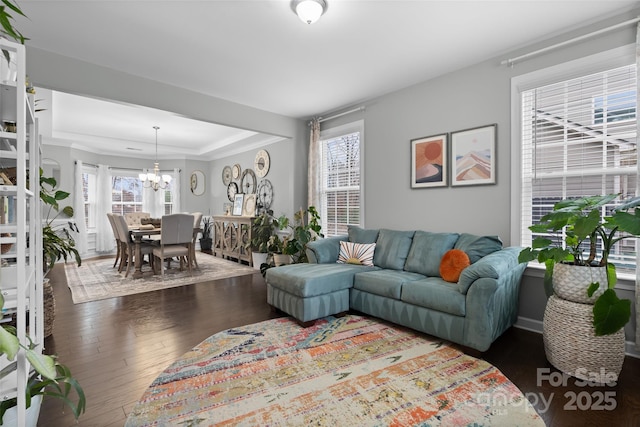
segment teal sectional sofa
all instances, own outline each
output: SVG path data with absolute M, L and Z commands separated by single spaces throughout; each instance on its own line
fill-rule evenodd
M 481 351 L 486 351 L 494 340 L 516 322 L 519 287 L 526 264 L 518 263 L 519 247 L 504 247 L 497 236 L 477 236 L 465 233 L 438 233 L 350 227 L 347 235 L 316 240 L 308 244 L 307 251 L 310 263 L 286 265 L 269 269 L 266 274 L 267 301 L 271 306 L 283 311 L 305 324 L 320 318 L 353 310 L 390 321 Z M 362 252 L 374 242 L 372 265 L 356 265 L 351 253 L 339 255 L 341 250 L 357 248 Z M 461 267 L 452 280 L 450 270 L 444 270 L 444 261 L 457 254 L 463 255 L 466 267 Z M 363 244 L 348 246 L 340 241 Z M 441 270 L 449 282 L 443 279 Z

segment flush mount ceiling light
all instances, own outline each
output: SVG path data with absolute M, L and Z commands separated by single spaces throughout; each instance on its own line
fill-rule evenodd
M 291 4 L 292 8 L 301 20 L 307 24 L 311 24 L 317 21 L 326 10 L 327 8 L 327 3 L 323 0 L 293 0 Z

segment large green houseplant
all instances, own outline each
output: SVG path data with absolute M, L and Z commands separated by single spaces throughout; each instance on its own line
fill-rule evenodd
M 273 212 L 270 210 L 264 210 L 261 214 L 254 218 L 252 222 L 252 238 L 249 246 L 252 252 L 253 266 L 259 269 L 267 262 L 267 255 L 269 251 L 269 245 L 272 238 L 275 234 L 276 229 L 278 229 L 278 221 L 273 216 Z
M 618 298 L 614 290 L 617 278 L 615 265 L 608 262 L 610 253 L 615 244 L 623 239 L 640 236 L 640 209 L 635 209 L 640 203 L 640 198 L 635 198 L 619 206 L 608 216 L 603 215 L 603 208 L 618 198 L 618 193 L 601 196 L 592 196 L 563 200 L 555 204 L 552 211 L 541 218 L 540 222 L 529 227 L 531 231 L 543 235 L 534 239 L 531 246 L 522 250 L 519 256 L 519 262 L 527 262 L 535 260 L 545 265 L 544 285 L 548 297 L 553 293 L 552 279 L 555 265 L 559 263 L 588 267 L 607 267 L 607 283 L 594 282 L 584 291 L 591 297 L 601 286 L 606 288 L 593 305 L 593 324 L 596 336 L 612 334 L 621 329 L 630 319 L 630 300 Z M 601 240 L 601 250 L 598 254 L 598 240 Z
M 64 225 L 54 222 L 62 215 L 72 219 L 75 210 L 70 206 L 62 206 L 58 203 L 70 197 L 70 193 L 58 189 L 56 179 L 52 177 L 47 177 L 43 176 L 43 170 L 40 168 L 40 198 L 46 207 L 45 222 L 43 226 L 43 246 L 44 266 L 47 270 L 52 268 L 57 260 L 64 259 L 65 263 L 68 258 L 72 256 L 80 267 L 82 261 L 79 253 L 75 246 L 75 241 L 70 232 L 71 231 L 78 232 L 77 226 L 73 221 L 69 220 Z
M 18 340 L 16 327 L 4 323 L 0 328 L 0 355 L 4 355 L 10 362 L 0 373 L 0 380 L 15 371 L 17 367 L 16 354 L 23 351 L 32 369 L 29 375 L 26 387 L 26 408 L 30 407 L 34 396 L 50 396 L 60 399 L 70 407 L 76 419 L 85 411 L 86 401 L 83 389 L 71 373 L 69 368 L 59 362 L 55 356 L 41 354 L 36 349 L 28 335 L 27 337 L 28 343 L 24 344 Z M 17 398 L 0 401 L 0 425 L 4 425 L 3 421 L 7 409 L 17 406 Z M 4 308 L 4 299 L 0 293 L 0 309 Z

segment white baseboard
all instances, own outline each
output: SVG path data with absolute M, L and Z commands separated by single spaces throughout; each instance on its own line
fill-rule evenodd
M 542 321 L 525 317 L 519 316 L 514 326 L 514 327 L 525 330 L 542 334 L 543 329 L 542 326 Z M 636 358 L 640 358 L 640 352 L 635 347 L 635 343 L 631 341 L 625 341 L 625 355 Z

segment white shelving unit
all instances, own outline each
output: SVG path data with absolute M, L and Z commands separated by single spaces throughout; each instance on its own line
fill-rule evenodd
M 0 55 L 0 141 L 0 171 L 5 175 L 0 177 L 0 290 L 5 301 L 0 322 L 10 322 L 15 320 L 18 338 L 23 345 L 28 345 L 27 334 L 39 351 L 43 351 L 43 297 L 42 240 L 41 211 L 39 190 L 40 145 L 34 113 L 34 96 L 26 93 L 25 46 L 0 38 L 0 49 L 11 55 L 11 67 L 4 55 Z M 17 356 L 17 370 L 0 381 L 0 401 L 17 397 L 18 425 L 24 425 L 26 412 L 25 399 L 26 383 L 30 367 L 22 349 Z M 10 362 L 3 355 L 0 359 L 0 368 L 7 366 Z M 9 178 L 11 182 L 5 182 L 4 177 Z

